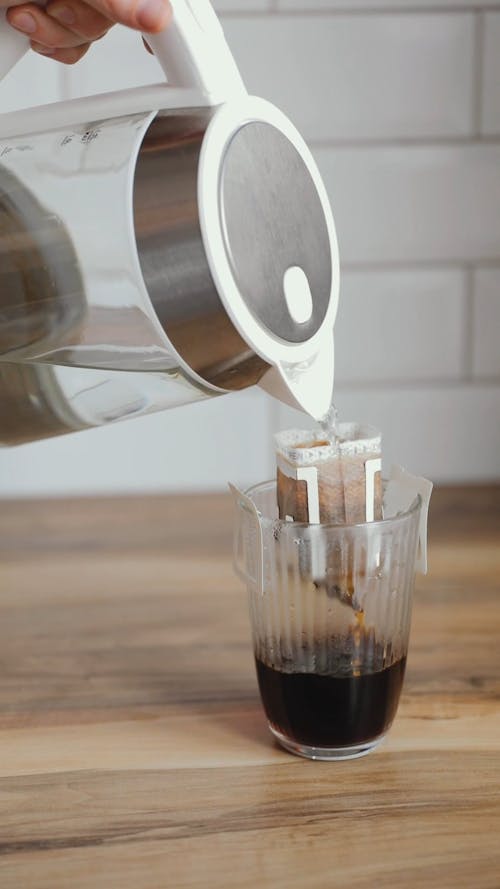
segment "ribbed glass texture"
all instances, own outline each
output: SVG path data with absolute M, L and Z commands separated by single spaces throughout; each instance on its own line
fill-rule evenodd
M 287 677 L 307 674 L 351 681 L 346 705 L 354 726 L 358 705 L 366 717 L 366 703 L 360 704 L 371 679 L 362 687 L 351 680 L 383 673 L 390 685 L 389 667 L 399 672 L 400 681 L 394 694 L 393 712 L 382 728 L 388 729 L 398 703 L 409 639 L 421 502 L 418 496 L 407 512 L 372 522 L 355 525 L 309 525 L 277 520 L 276 483 L 266 482 L 251 489 L 247 495 L 259 514 L 259 519 L 242 497 L 238 507 L 237 540 L 237 569 L 247 584 L 255 655 L 258 669 L 286 684 Z M 271 728 L 283 743 L 282 735 L 293 734 L 288 715 L 277 726 L 262 695 Z M 338 683 L 332 691 L 334 704 L 326 694 L 323 705 L 331 710 L 338 704 L 338 695 L 348 691 L 346 684 Z M 329 748 L 337 747 L 334 721 L 343 719 L 341 709 L 326 715 L 331 724 Z M 315 718 L 311 697 L 318 690 L 306 690 L 306 709 L 311 707 L 311 720 Z M 312 740 L 306 725 L 297 741 L 305 745 Z M 264 678 L 259 674 L 262 694 Z M 288 688 L 285 695 L 293 695 L 293 689 Z M 349 743 L 341 743 L 339 747 L 350 748 Z M 295 750 L 313 756 L 307 750 Z M 333 755 L 317 758 L 337 758 Z

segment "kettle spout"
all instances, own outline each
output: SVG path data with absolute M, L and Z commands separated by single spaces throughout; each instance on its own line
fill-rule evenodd
M 318 421 L 324 418 L 332 405 L 334 378 L 334 346 L 332 337 L 331 342 L 323 344 L 315 356 L 307 361 L 294 364 L 286 363 L 280 363 L 268 369 L 258 384 L 260 388 L 283 403 L 305 412 Z

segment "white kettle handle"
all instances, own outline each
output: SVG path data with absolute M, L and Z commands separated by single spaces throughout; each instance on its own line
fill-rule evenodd
M 209 0 L 170 0 L 173 12 L 173 19 L 169 27 L 159 34 L 145 36 L 165 73 L 170 86 L 198 89 L 218 101 L 222 101 L 237 93 L 245 90 L 239 71 L 225 38 L 221 24 Z
M 0 10 L 0 82 L 25 54 L 29 46 L 29 41 L 27 37 L 10 26 L 6 20 L 6 10 Z
M 225 38 L 221 25 L 209 0 L 171 0 L 173 19 L 170 25 L 160 34 L 144 35 L 155 54 L 168 79 L 169 87 L 195 88 L 203 92 L 214 103 L 221 102 L 245 89 L 240 74 Z M 0 11 L 0 81 L 24 55 L 29 48 L 28 38 L 10 26 L 6 20 L 4 11 Z

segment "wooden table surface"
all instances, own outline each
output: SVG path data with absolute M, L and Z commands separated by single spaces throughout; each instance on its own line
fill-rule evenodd
M 500 487 L 437 490 L 431 516 L 430 575 L 418 580 L 409 663 L 399 714 L 385 744 L 365 759 L 331 764 L 307 762 L 274 747 L 260 708 L 250 644 L 244 589 L 233 575 L 230 558 L 231 505 L 228 496 L 2 503 L 0 528 L 0 887 L 20 889 L 119 889 L 236 889 L 309 889 L 399 887 L 410 889 L 500 889 Z

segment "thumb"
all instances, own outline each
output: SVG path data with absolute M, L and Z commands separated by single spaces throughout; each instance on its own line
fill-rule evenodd
M 131 28 L 149 33 L 157 33 L 166 28 L 172 18 L 172 12 L 169 0 L 87 0 L 88 5 L 104 15 L 107 19 Z

